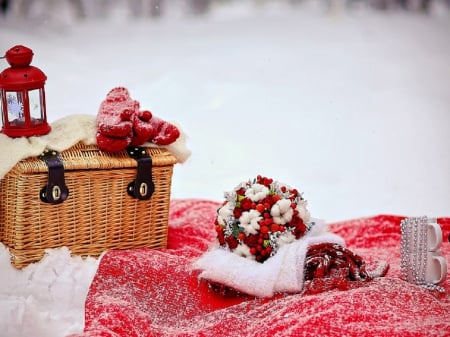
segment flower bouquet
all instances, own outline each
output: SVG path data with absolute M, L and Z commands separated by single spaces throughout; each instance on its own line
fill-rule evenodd
M 297 190 L 272 179 L 258 175 L 254 180 L 241 183 L 232 191 L 225 194 L 226 201 L 218 211 L 218 215 L 215 222 L 215 227 L 220 245 L 240 256 L 262 262 L 266 261 L 269 257 L 274 256 L 280 247 L 304 236 L 315 223 L 310 221 L 310 214 L 307 208 L 307 202 Z

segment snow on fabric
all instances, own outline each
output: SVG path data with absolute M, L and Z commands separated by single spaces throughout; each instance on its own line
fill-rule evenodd
M 117 336 L 133 337 L 138 336 L 299 336 L 450 336 L 450 277 L 442 284 L 448 293 L 444 294 L 428 291 L 400 279 L 400 234 L 399 223 L 403 217 L 383 215 L 331 224 L 329 230 L 343 237 L 348 247 L 365 258 L 368 264 L 381 260 L 389 261 L 391 267 L 386 277 L 378 278 L 361 286 L 344 291 L 335 290 L 314 295 L 278 295 L 268 299 L 255 298 L 250 296 L 226 297 L 211 290 L 205 282 L 199 281 L 198 273 L 191 268 L 191 263 L 203 253 L 214 239 L 213 221 L 219 204 L 211 201 L 193 200 L 178 200 L 171 203 L 169 239 L 169 248 L 161 251 L 142 249 L 108 252 L 102 259 L 86 300 L 86 321 L 85 332 L 74 336 L 80 337 Z M 439 220 L 445 236 L 450 232 L 450 217 Z M 449 262 L 450 243 L 444 242 L 442 252 Z

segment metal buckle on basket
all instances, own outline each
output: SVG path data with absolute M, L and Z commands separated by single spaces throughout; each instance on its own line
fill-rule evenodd
M 48 168 L 48 182 L 46 186 L 41 189 L 40 194 L 40 198 L 42 202 L 53 204 L 57 204 L 61 203 L 67 199 L 69 194 L 69 190 L 65 183 L 64 172 L 64 168 L 63 163 L 60 157 L 58 152 L 53 150 L 46 150 L 38 157 L 45 162 Z
M 129 155 L 137 161 L 137 172 L 136 179 L 134 180 L 128 185 L 127 190 L 128 194 L 133 197 L 141 200 L 145 200 L 151 198 L 152 194 L 154 193 L 155 187 L 154 183 L 152 179 L 152 160 L 150 155 L 146 152 L 145 148 L 139 147 L 128 147 L 127 150 Z

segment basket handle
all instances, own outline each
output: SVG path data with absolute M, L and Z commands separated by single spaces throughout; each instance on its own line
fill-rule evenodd
M 128 194 L 134 198 L 145 200 L 150 199 L 155 190 L 155 186 L 152 177 L 152 159 L 145 149 L 141 147 L 128 147 L 127 150 L 128 154 L 137 161 L 137 172 L 136 179 L 134 180 L 128 185 L 127 190 Z
M 40 192 L 40 198 L 42 202 L 53 204 L 57 204 L 61 203 L 67 199 L 69 194 L 69 190 L 65 183 L 64 172 L 64 168 L 63 163 L 60 157 L 58 152 L 53 150 L 46 150 L 38 157 L 45 162 L 48 168 L 48 181 L 47 185 L 42 188 Z

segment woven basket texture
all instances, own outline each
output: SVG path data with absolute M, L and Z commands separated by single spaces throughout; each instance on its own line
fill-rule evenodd
M 40 200 L 39 192 L 48 182 L 48 170 L 45 162 L 37 158 L 28 158 L 19 162 L 0 182 L 0 239 L 9 249 L 12 256 L 12 263 L 19 269 L 42 258 L 46 249 L 67 246 L 73 254 L 84 256 L 97 256 L 108 249 L 127 249 L 140 247 L 165 248 L 167 244 L 168 218 L 173 165 L 177 162 L 175 157 L 166 150 L 159 148 L 146 148 L 147 153 L 153 158 L 152 176 L 155 186 L 155 192 L 149 200 L 139 200 L 128 195 L 126 186 L 136 178 L 137 162 L 124 151 L 112 154 L 100 151 L 95 145 L 85 145 L 81 143 L 59 154 L 64 164 L 66 185 L 69 189 L 69 197 L 63 202 L 56 205 L 44 203 Z

